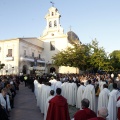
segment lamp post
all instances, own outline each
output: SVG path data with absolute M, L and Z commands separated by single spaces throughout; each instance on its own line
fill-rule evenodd
M 6 76 L 8 72 L 8 71 L 7 69 L 6 72 Z
M 14 67 L 12 67 L 12 74 L 13 76 Z

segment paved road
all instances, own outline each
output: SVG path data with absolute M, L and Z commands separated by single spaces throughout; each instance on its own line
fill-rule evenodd
M 43 120 L 44 117 L 43 114 L 42 115 L 39 109 L 36 105 L 36 101 L 34 93 L 27 87 L 25 87 L 23 83 L 21 84 L 20 85 L 20 89 L 17 93 L 16 97 L 15 98 L 15 108 L 13 108 L 10 114 L 11 118 L 10 116 L 10 120 Z M 73 106 L 69 106 L 69 110 L 70 118 L 73 118 L 74 114 L 80 109 L 78 109 L 74 106 L 73 108 Z M 97 104 L 97 100 L 96 98 L 96 102 Z
M 43 114 L 41 114 L 39 109 L 36 105 L 36 100 L 33 92 L 28 87 L 24 87 L 24 85 L 22 84 L 20 84 L 20 89 L 17 93 L 16 97 L 15 98 L 15 108 L 13 108 L 10 114 L 11 118 L 10 116 L 10 120 L 43 120 Z

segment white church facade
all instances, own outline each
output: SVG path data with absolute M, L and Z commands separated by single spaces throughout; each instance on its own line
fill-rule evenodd
M 67 67 L 63 66 L 59 67 L 53 65 L 53 63 L 52 56 L 53 56 L 64 49 L 65 49 L 70 46 L 72 47 L 72 43 L 70 39 L 69 38 L 74 35 L 75 39 L 80 44 L 79 38 L 77 36 L 74 32 L 70 32 L 66 34 L 64 33 L 64 29 L 61 27 L 60 22 L 60 18 L 61 16 L 57 8 L 53 7 L 51 7 L 45 17 L 47 23 L 46 26 L 45 30 L 44 30 L 42 35 L 38 38 L 20 38 L 5 40 L 0 40 L 0 63 L 4 63 L 5 64 L 4 68 L 0 70 L 0 73 L 1 75 L 6 74 L 19 74 L 21 73 L 26 74 L 30 74 L 34 72 L 36 72 L 36 74 L 40 74 L 44 72 L 47 73 L 53 72 L 62 73 L 79 73 L 79 71 L 77 68 L 71 67 Z

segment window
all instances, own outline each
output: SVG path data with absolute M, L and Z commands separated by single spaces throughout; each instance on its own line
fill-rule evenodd
M 52 26 L 52 22 L 50 20 L 49 25 L 50 29 Z
M 8 49 L 8 52 L 7 57 L 12 57 L 12 49 Z
M 55 41 L 51 41 L 50 44 L 50 49 L 51 51 L 55 50 Z
M 24 56 L 26 56 L 26 50 L 24 50 Z
M 52 12 L 52 16 L 54 16 L 54 12 Z
M 57 25 L 56 19 L 54 22 L 54 27 L 58 26 Z
M 34 52 L 32 52 L 32 57 L 34 57 Z
M 40 60 L 41 56 L 40 53 L 38 57 Z

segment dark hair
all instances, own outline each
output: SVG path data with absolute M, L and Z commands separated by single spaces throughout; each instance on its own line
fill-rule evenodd
M 91 84 L 91 80 L 88 80 L 88 84 Z
M 84 85 L 83 81 L 82 83 L 81 81 L 81 85 Z
M 81 102 L 82 107 L 84 108 L 88 108 L 89 107 L 89 103 L 90 103 L 88 99 L 84 98 Z
M 104 83 L 103 88 L 108 88 L 108 86 L 109 85 L 105 84 Z
M 50 93 L 52 95 L 54 95 L 54 90 L 51 90 Z
M 56 92 L 59 96 L 61 93 L 61 88 L 57 88 L 56 91 Z
M 113 88 L 116 89 L 117 89 L 117 83 L 113 83 Z

